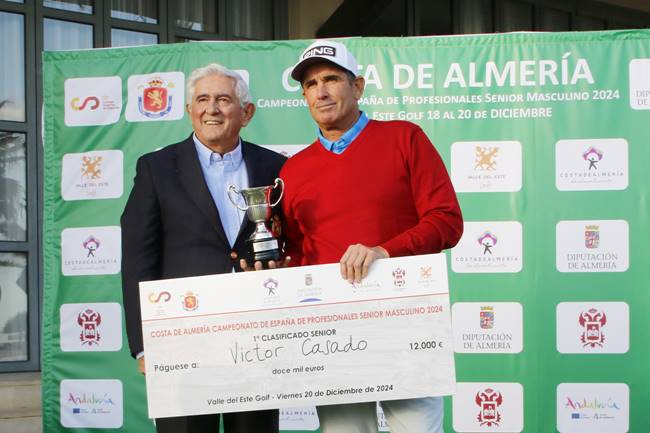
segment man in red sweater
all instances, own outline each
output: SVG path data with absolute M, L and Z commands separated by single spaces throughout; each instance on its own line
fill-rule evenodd
M 365 81 L 358 73 L 357 61 L 342 43 L 329 41 L 316 41 L 302 53 L 291 74 L 300 83 L 311 114 L 319 128 L 318 138 L 311 145 L 288 160 L 279 174 L 286 184 L 282 204 L 287 252 L 293 265 L 308 265 L 339 262 L 341 276 L 351 282 L 360 282 L 368 273 L 368 269 L 376 259 L 439 252 L 456 244 L 461 236 L 463 227 L 461 212 L 450 179 L 440 156 L 419 126 L 405 121 L 382 122 L 371 120 L 359 109 L 358 102 L 363 93 Z M 441 433 L 443 416 L 442 397 L 381 402 L 392 433 Z M 318 407 L 322 433 L 376 433 L 378 429 L 374 402 Z

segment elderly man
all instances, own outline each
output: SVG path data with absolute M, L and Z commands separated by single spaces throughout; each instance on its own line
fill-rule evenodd
M 364 91 L 364 78 L 359 76 L 356 60 L 342 43 L 328 41 L 316 41 L 302 53 L 291 74 L 301 85 L 309 110 L 319 129 L 317 139 L 307 148 L 287 161 L 280 174 L 286 185 L 282 204 L 287 251 L 293 264 L 306 265 L 339 262 L 341 275 L 350 282 L 358 282 L 366 276 L 371 265 L 376 259 L 439 252 L 456 244 L 461 236 L 463 227 L 461 212 L 449 176 L 439 155 L 420 127 L 405 121 L 380 122 L 371 120 L 359 109 L 358 102 Z M 442 397 L 413 399 L 381 402 L 392 433 L 442 433 L 443 407 Z M 378 432 L 374 402 L 318 407 L 322 433 L 359 433 Z
M 140 281 L 232 272 L 235 267 L 239 270 L 238 258 L 245 255 L 245 241 L 254 229 L 254 224 L 227 200 L 227 186 L 232 183 L 244 188 L 271 185 L 285 160 L 283 156 L 242 140 L 239 131 L 249 123 L 255 112 L 247 85 L 238 74 L 215 63 L 192 71 L 187 83 L 187 109 L 194 132 L 185 140 L 141 157 L 137 163 L 134 185 L 121 219 L 123 252 L 122 257 L 123 295 L 130 349 L 133 356 L 137 357 L 140 371 L 145 374 L 138 287 Z M 225 433 L 262 433 L 278 431 L 278 410 L 223 414 Z M 157 433 L 217 433 L 219 429 L 219 414 L 212 415 L 156 419 Z

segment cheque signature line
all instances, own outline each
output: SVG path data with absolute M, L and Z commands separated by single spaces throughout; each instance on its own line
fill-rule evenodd
M 314 303 L 299 305 L 252 309 L 212 313 L 179 316 L 165 317 L 150 319 L 145 319 L 141 322 L 153 322 L 157 321 L 178 319 L 216 316 L 266 311 L 294 309 L 322 306 L 358 303 L 400 299 L 417 298 L 436 296 L 448 295 L 449 292 L 440 292 L 436 293 L 423 294 L 389 297 L 375 298 L 359 300 L 332 302 L 322 303 L 312 304 Z

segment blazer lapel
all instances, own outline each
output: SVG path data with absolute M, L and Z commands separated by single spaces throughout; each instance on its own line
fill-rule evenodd
M 225 245 L 229 245 L 217 208 L 207 186 L 192 137 L 192 135 L 179 146 L 177 152 L 177 170 L 180 181 L 191 199 L 210 222 L 215 231 Z

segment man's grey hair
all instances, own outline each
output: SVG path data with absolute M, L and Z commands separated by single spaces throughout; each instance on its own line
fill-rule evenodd
M 247 84 L 243 78 L 236 72 L 216 63 L 212 63 L 202 67 L 198 68 L 192 71 L 187 81 L 187 101 L 190 106 L 193 102 L 194 94 L 196 82 L 203 78 L 212 75 L 219 75 L 228 77 L 233 79 L 235 83 L 234 89 L 242 107 L 244 107 L 251 102 L 251 95 Z

